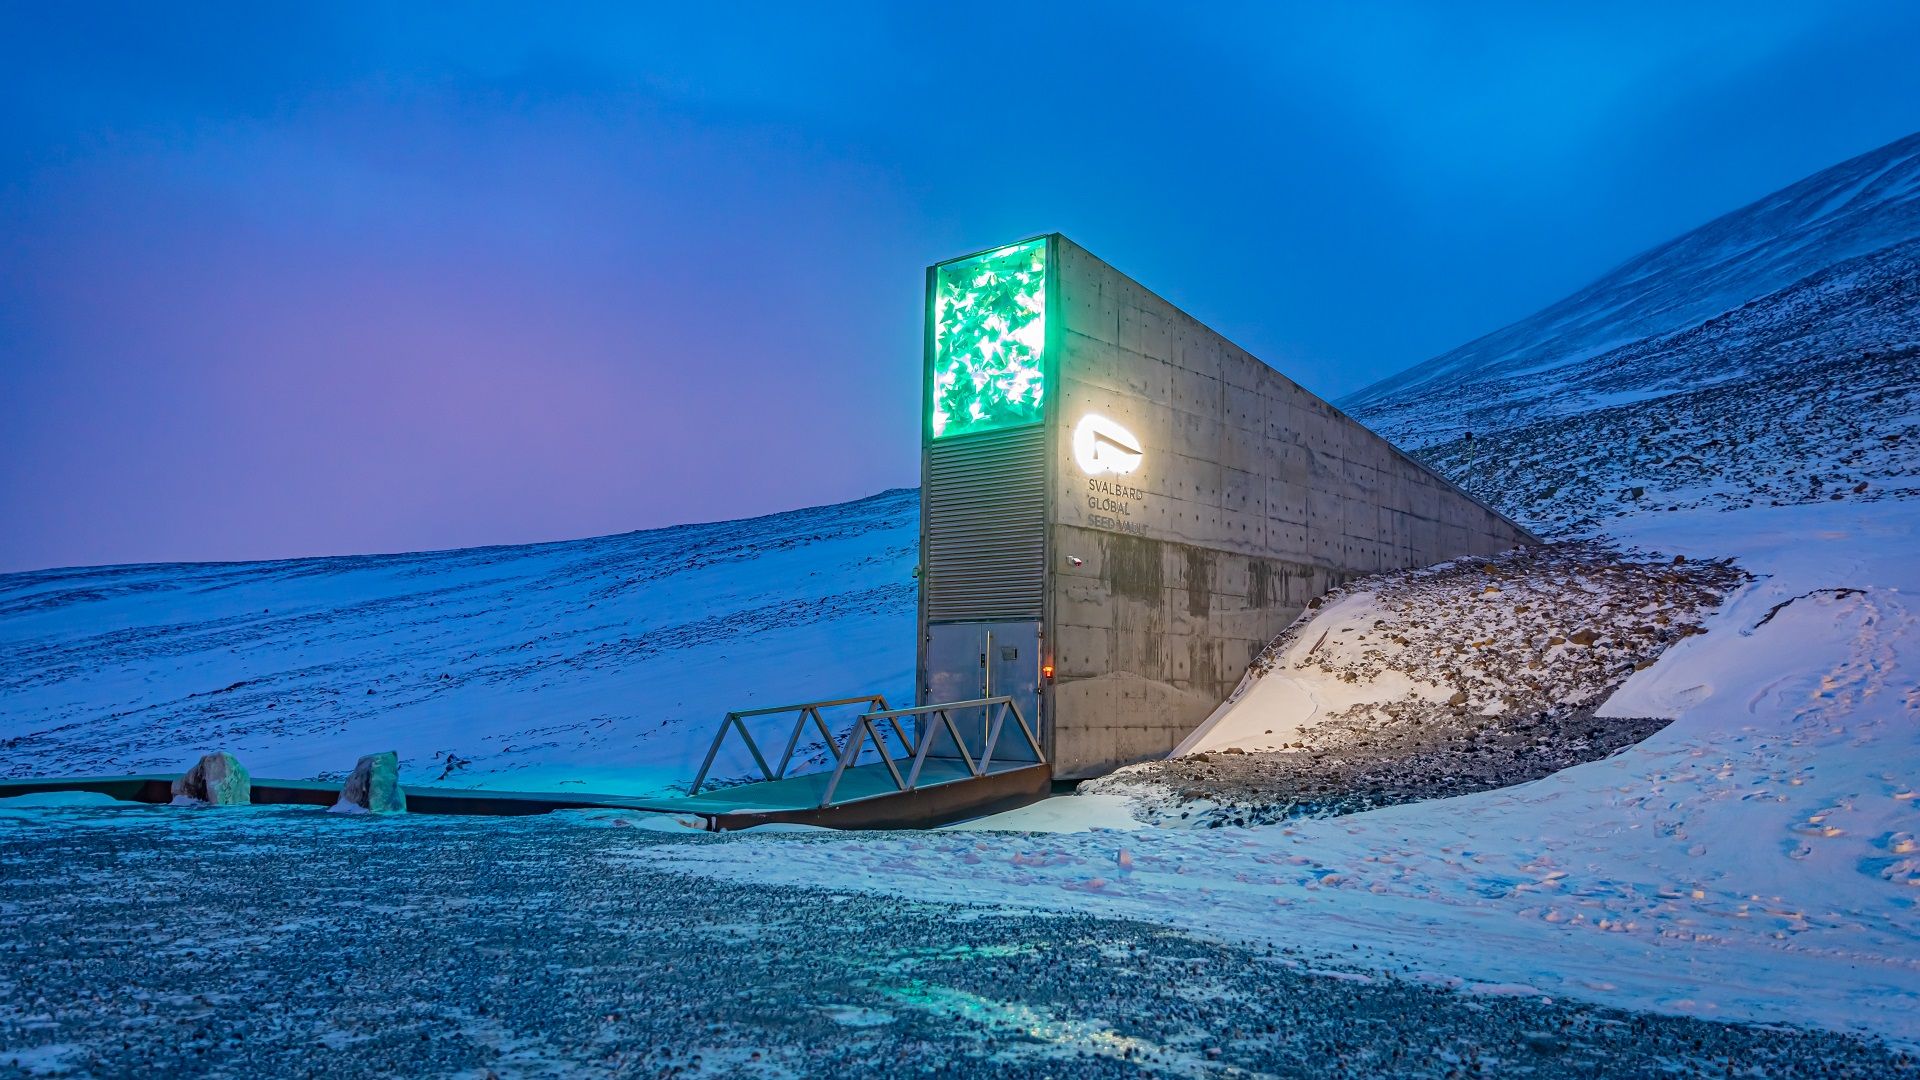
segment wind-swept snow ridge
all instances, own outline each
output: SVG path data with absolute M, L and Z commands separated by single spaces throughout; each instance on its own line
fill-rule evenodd
M 410 554 L 222 564 L 163 564 L 56 570 L 0 576 L 0 776 L 176 771 L 208 750 L 232 750 L 257 776 L 341 777 L 363 753 L 396 748 L 408 783 L 649 793 L 687 783 L 725 710 L 877 691 L 906 698 L 912 684 L 917 492 L 897 489 L 864 500 L 745 520 L 686 526 L 559 543 Z

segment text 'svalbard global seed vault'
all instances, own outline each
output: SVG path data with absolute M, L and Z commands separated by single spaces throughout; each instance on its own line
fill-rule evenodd
M 923 705 L 1010 694 L 1037 726 L 1057 778 L 1087 776 L 1168 752 L 1228 696 L 1257 652 L 1319 595 L 1356 575 L 1508 549 L 1534 538 L 1334 408 L 1057 233 L 937 265 L 928 270 L 918 694 Z

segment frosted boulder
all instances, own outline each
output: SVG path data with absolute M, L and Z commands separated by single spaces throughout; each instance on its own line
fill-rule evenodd
M 399 784 L 397 753 L 389 751 L 361 757 L 343 787 L 340 798 L 332 809 L 337 812 L 360 812 L 389 813 L 406 812 L 405 793 Z
M 172 783 L 173 801 L 219 805 L 245 805 L 251 803 L 251 785 L 249 773 L 232 754 L 223 751 L 205 755 L 181 777 Z

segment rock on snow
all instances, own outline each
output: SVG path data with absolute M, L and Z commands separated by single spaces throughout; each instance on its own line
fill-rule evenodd
M 216 805 L 248 805 L 251 801 L 251 786 L 249 773 L 231 753 L 215 752 L 204 756 L 172 784 L 174 802 Z
M 398 758 L 396 752 L 389 751 L 362 756 L 343 785 L 340 796 L 332 810 L 342 812 L 401 813 L 406 812 L 406 797 L 398 781 Z

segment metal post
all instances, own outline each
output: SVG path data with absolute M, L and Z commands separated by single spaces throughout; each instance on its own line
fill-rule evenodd
M 898 769 L 886 751 L 880 736 L 874 728 L 869 717 L 863 715 L 858 722 L 859 730 L 864 731 L 867 737 L 872 739 L 876 749 L 894 782 L 898 790 L 907 790 L 908 784 L 904 781 Z
M 773 772 L 753 739 L 744 722 L 738 714 L 730 714 L 734 723 L 754 760 L 760 769 L 765 779 L 770 781 L 775 778 Z
M 931 746 L 938 725 L 932 722 L 935 716 L 945 716 L 945 709 L 930 711 L 925 717 L 927 722 L 921 727 L 919 742 L 908 777 L 908 788 L 917 786 L 919 776 Z
M 791 733 L 784 750 L 776 774 L 776 778 L 783 777 L 790 763 L 796 748 L 798 740 L 804 728 L 810 709 L 802 709 L 796 719 Z M 829 739 L 829 746 L 835 746 Z
M 1028 725 L 1016 703 L 1010 696 L 1007 700 L 1008 707 L 1012 710 L 1015 719 L 1034 752 L 1039 763 L 1044 764 L 1048 761 L 1045 754 L 1040 747 L 1034 732 Z
M 1005 703 L 989 709 L 991 717 L 982 756 L 978 770 L 975 775 L 984 775 L 989 769 L 992 757 L 1003 728 L 1006 710 L 1011 703 L 1010 697 Z
M 994 667 L 994 636 L 990 627 L 985 633 L 986 651 L 984 655 L 985 667 L 984 692 L 982 697 L 990 699 L 994 696 L 992 678 Z M 982 732 L 984 745 L 986 721 L 986 715 L 983 710 L 982 719 Z
M 689 791 L 690 796 L 697 795 L 716 757 L 717 752 L 725 737 L 727 731 L 736 718 L 734 713 L 728 712 L 710 747 Z
M 831 804 L 833 795 L 842 776 L 848 766 L 850 757 L 858 753 L 860 731 L 858 721 L 854 731 L 850 733 L 847 743 L 838 756 L 836 766 L 823 793 L 820 806 L 825 807 Z

